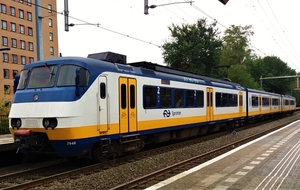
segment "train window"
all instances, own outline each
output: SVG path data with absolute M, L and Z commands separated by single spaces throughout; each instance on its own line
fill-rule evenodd
M 78 66 L 74 65 L 64 65 L 62 66 L 61 66 L 58 79 L 57 86 L 75 86 L 76 69 L 79 68 Z M 87 84 L 85 86 L 89 85 L 88 84 L 89 78 L 89 71 L 85 69 L 84 69 L 86 72 Z
M 269 106 L 269 103 L 270 101 L 268 97 L 263 97 L 262 100 L 262 105 L 265 107 Z
M 106 87 L 105 83 L 101 82 L 100 85 L 100 97 L 101 99 L 105 99 L 106 97 Z
M 289 100 L 285 100 L 285 105 L 289 105 Z
M 279 99 L 275 98 L 277 99 L 273 98 L 272 99 L 272 105 L 274 106 L 278 106 L 279 104 Z
M 176 108 L 180 108 L 184 107 L 184 90 L 182 89 L 175 89 L 174 92 L 174 98 L 175 104 L 174 104 Z
M 134 85 L 130 85 L 130 107 L 131 109 L 135 108 L 135 86 Z
M 126 100 L 126 85 L 125 84 L 121 84 L 121 107 L 122 109 L 126 109 L 127 105 Z
M 252 96 L 251 99 L 252 107 L 257 107 L 258 105 L 258 96 Z
M 186 98 L 187 102 L 186 100 L 187 104 L 186 102 L 187 106 L 185 107 L 194 107 L 195 106 L 194 101 L 195 100 L 194 96 L 196 93 L 196 91 L 194 90 L 186 90 L 186 96 L 187 94 Z
M 19 82 L 17 88 L 18 89 L 24 89 L 26 86 L 28 78 L 28 76 L 30 72 L 29 70 L 22 70 L 20 76 Z
M 216 104 L 215 102 L 216 106 L 217 107 L 222 107 L 222 93 L 217 92 L 216 95 Z
M 161 107 L 164 108 L 170 108 L 171 106 L 171 90 L 172 89 L 168 88 L 161 87 L 160 89 L 160 93 Z
M 237 107 L 237 94 L 228 94 L 228 106 L 231 107 Z
M 294 99 L 293 101 L 292 99 L 290 102 L 290 105 L 294 105 L 295 103 Z
M 202 91 L 196 91 L 196 107 L 204 107 L 204 92 Z
M 45 66 L 41 67 L 37 67 L 32 69 L 30 77 L 28 83 L 28 88 L 41 88 L 50 87 L 54 86 L 56 76 L 58 67 L 56 66 L 50 66 L 45 64 Z
M 216 100 L 215 98 L 216 106 L 217 107 L 236 107 L 237 105 L 237 94 L 220 93 L 218 92 L 214 95 L 216 95 Z
M 157 88 L 153 86 L 145 86 L 143 90 L 143 102 L 144 108 L 156 108 L 157 106 L 157 90 L 156 90 Z

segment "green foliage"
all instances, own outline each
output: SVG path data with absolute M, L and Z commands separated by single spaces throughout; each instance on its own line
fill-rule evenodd
M 262 58 L 257 57 L 252 51 L 250 47 L 250 39 L 254 34 L 252 26 L 231 26 L 226 30 L 222 39 L 215 22 L 208 24 L 206 19 L 199 19 L 196 24 L 189 25 L 187 24 L 178 25 L 172 24 L 172 26 L 168 27 L 171 33 L 171 39 L 165 42 L 162 47 L 163 51 L 163 57 L 168 66 L 178 69 L 200 74 L 216 78 L 222 78 L 227 77 L 233 82 L 238 83 L 247 88 L 260 89 L 260 77 L 266 77 L 285 76 L 296 75 L 296 72 L 276 56 L 269 56 Z M 288 78 L 290 79 L 263 80 L 263 89 L 266 91 L 285 94 L 291 94 L 292 90 L 295 86 L 295 78 Z M 294 91 L 293 94 L 300 102 L 300 96 L 298 91 Z
M 0 115 L 0 134 L 8 134 L 10 132 L 9 129 L 9 120 L 7 116 L 8 115 Z
M 234 82 L 238 83 L 245 87 L 255 89 L 259 89 L 259 84 L 256 82 L 255 81 L 251 75 L 246 65 L 244 64 L 235 64 L 237 65 L 232 65 L 228 73 L 228 78 Z
M 252 31 L 252 26 L 246 26 L 244 27 L 231 25 L 225 32 L 223 39 L 224 42 L 220 59 L 221 65 L 230 65 L 241 64 L 245 62 L 246 60 L 251 59 L 251 54 L 252 50 L 249 47 L 250 41 L 250 37 L 255 33 L 253 32 Z
M 250 70 L 251 74 L 258 83 L 261 76 L 263 78 L 270 77 L 291 76 L 296 75 L 296 71 L 292 69 L 285 63 L 279 58 L 274 56 L 265 56 L 267 57 L 257 59 L 257 60 L 253 61 L 247 65 L 247 66 L 252 69 Z M 285 94 L 290 94 L 292 89 L 294 88 L 296 78 L 287 78 L 285 79 L 267 79 L 262 81 L 262 86 L 265 91 L 266 91 Z
M 196 73 L 204 75 L 216 75 L 217 72 L 214 73 L 215 70 L 213 68 L 219 65 L 219 57 L 221 52 L 222 42 L 219 36 L 218 28 L 217 30 L 216 26 L 216 22 L 209 25 L 205 19 L 199 19 L 196 24 L 190 25 L 186 24 L 178 25 L 172 24 L 172 26 L 168 27 L 171 33 L 171 40 L 166 42 L 162 47 L 163 49 L 163 57 L 168 66 L 179 69 Z

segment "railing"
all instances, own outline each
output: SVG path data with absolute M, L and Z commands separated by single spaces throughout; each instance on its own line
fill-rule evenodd
M 8 134 L 10 133 L 9 128 L 9 122 L 8 115 L 0 115 L 0 134 Z

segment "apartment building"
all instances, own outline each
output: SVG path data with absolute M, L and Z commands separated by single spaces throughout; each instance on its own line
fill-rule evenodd
M 15 75 L 19 74 L 22 69 L 23 65 L 32 63 L 33 62 L 39 60 L 58 56 L 58 36 L 57 23 L 56 4 L 56 0 L 2 0 L 0 3 L 1 8 L 0 13 L 1 28 L 0 29 L 1 42 L 0 47 L 0 107 L 5 106 L 10 107 L 13 97 L 13 84 Z

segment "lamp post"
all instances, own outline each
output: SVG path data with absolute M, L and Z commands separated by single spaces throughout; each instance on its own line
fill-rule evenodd
M 152 5 L 148 6 L 148 0 L 144 0 L 144 14 L 147 15 L 149 14 L 148 11 L 149 8 L 153 8 L 152 9 L 160 6 L 164 6 L 176 4 L 185 3 L 190 3 L 188 4 L 192 5 L 193 1 L 176 2 L 164 4 L 156 5 Z

